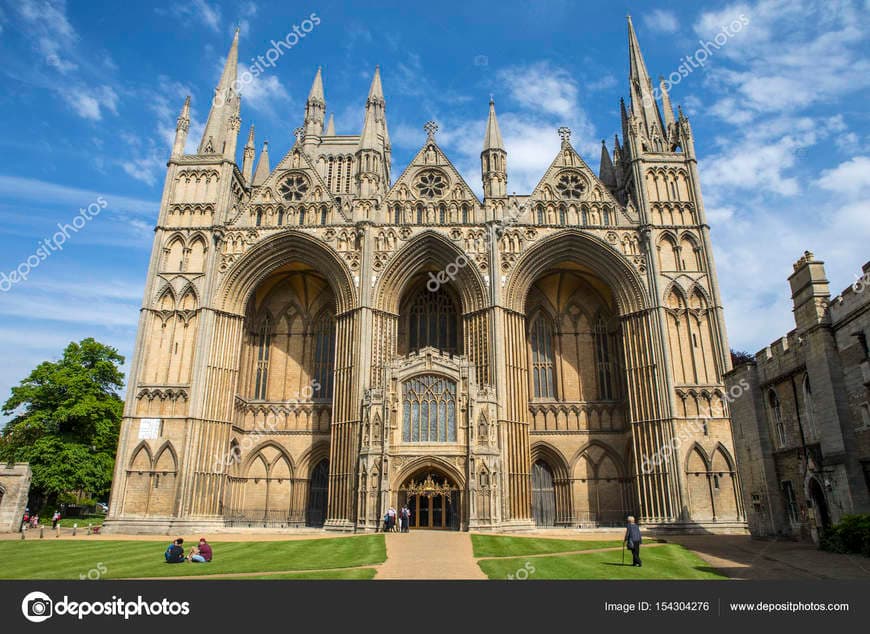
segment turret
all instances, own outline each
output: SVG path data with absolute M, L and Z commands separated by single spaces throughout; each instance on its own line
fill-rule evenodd
M 491 99 L 489 105 L 489 111 L 484 140 L 483 149 L 481 153 L 481 171 L 483 183 L 484 196 L 488 198 L 506 196 L 507 183 L 506 160 L 507 155 L 504 146 L 498 123 L 493 100 Z

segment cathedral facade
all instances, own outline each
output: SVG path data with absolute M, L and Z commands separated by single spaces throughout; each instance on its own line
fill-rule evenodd
M 629 20 L 630 104 L 621 103 L 622 139 L 603 147 L 598 175 L 571 146 L 569 129 L 560 127 L 561 147 L 532 193 L 508 194 L 510 167 L 492 100 L 480 155 L 484 197 L 475 194 L 438 145 L 436 124 L 426 124 L 419 152 L 397 178 L 393 171 L 381 71 L 374 72 L 360 135 L 337 134 L 326 112 L 322 74 L 318 69 L 294 143 L 272 168 L 266 143 L 256 161 L 253 126 L 237 163 L 237 145 L 241 124 L 235 35 L 197 153 L 185 154 L 190 99 L 182 109 L 165 181 L 128 388 L 107 529 L 144 532 L 240 526 L 375 531 L 388 507 L 410 506 L 412 528 L 490 530 L 619 525 L 632 513 L 644 524 L 683 530 L 744 530 L 745 522 L 723 376 L 731 365 L 689 120 L 674 113 L 663 84 L 659 103 Z

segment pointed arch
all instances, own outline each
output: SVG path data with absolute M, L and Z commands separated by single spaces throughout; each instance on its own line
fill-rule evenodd
M 168 439 L 157 451 L 153 462 L 155 471 L 159 471 L 173 473 L 177 472 L 179 463 L 177 454 L 175 448 Z M 164 460 L 165 455 L 168 455 L 168 464 Z
M 346 263 L 334 252 L 315 237 L 296 229 L 287 229 L 257 243 L 228 270 L 216 294 L 217 308 L 243 317 L 249 299 L 256 288 L 277 269 L 291 262 L 298 261 L 321 273 L 329 284 L 335 297 L 337 314 L 342 314 L 352 309 L 357 304 L 357 293 L 354 278 Z
M 128 470 L 135 471 L 151 471 L 154 464 L 152 452 L 147 442 L 143 439 L 131 453 L 131 457 L 129 463 Z
M 483 279 L 477 267 L 464 252 L 445 236 L 432 230 L 425 230 L 407 242 L 388 262 L 374 290 L 375 308 L 395 314 L 399 314 L 399 304 L 404 291 L 413 277 L 428 270 L 443 271 L 450 265 L 457 270 L 456 277 L 447 283 L 454 288 L 461 299 L 461 310 L 463 314 L 485 308 L 487 294 Z M 459 266 L 460 261 L 465 265 Z
M 711 465 L 711 461 L 709 456 L 701 444 L 695 441 L 690 447 L 686 454 L 685 464 L 687 473 L 706 473 L 710 471 Z
M 600 238 L 569 228 L 557 232 L 534 244 L 519 257 L 513 270 L 505 284 L 503 296 L 507 307 L 519 313 L 524 312 L 527 297 L 534 283 L 545 271 L 562 262 L 568 261 L 585 266 L 604 281 L 613 291 L 619 314 L 629 314 L 646 307 L 647 303 L 645 292 L 637 272 L 620 253 Z

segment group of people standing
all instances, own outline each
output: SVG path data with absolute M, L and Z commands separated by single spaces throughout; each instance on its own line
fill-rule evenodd
M 409 532 L 409 524 L 411 513 L 408 506 L 404 505 L 399 511 L 390 505 L 384 516 L 384 532 L 400 532 L 405 533 Z

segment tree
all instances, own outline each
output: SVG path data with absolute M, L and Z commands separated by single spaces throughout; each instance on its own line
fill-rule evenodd
M 731 349 L 731 355 L 732 367 L 737 367 L 737 366 L 745 363 L 749 363 L 754 361 L 754 356 L 747 352 Z
M 60 361 L 40 363 L 18 386 L 12 388 L 12 395 L 3 405 L 3 415 L 15 415 L 7 424 L 0 439 L 0 460 L 29 462 L 33 473 L 31 494 L 53 502 L 58 496 L 73 493 L 79 498 L 105 496 L 110 489 L 123 405 L 117 391 L 123 387 L 124 376 L 120 369 L 125 359 L 113 348 L 89 338 L 68 344 Z

